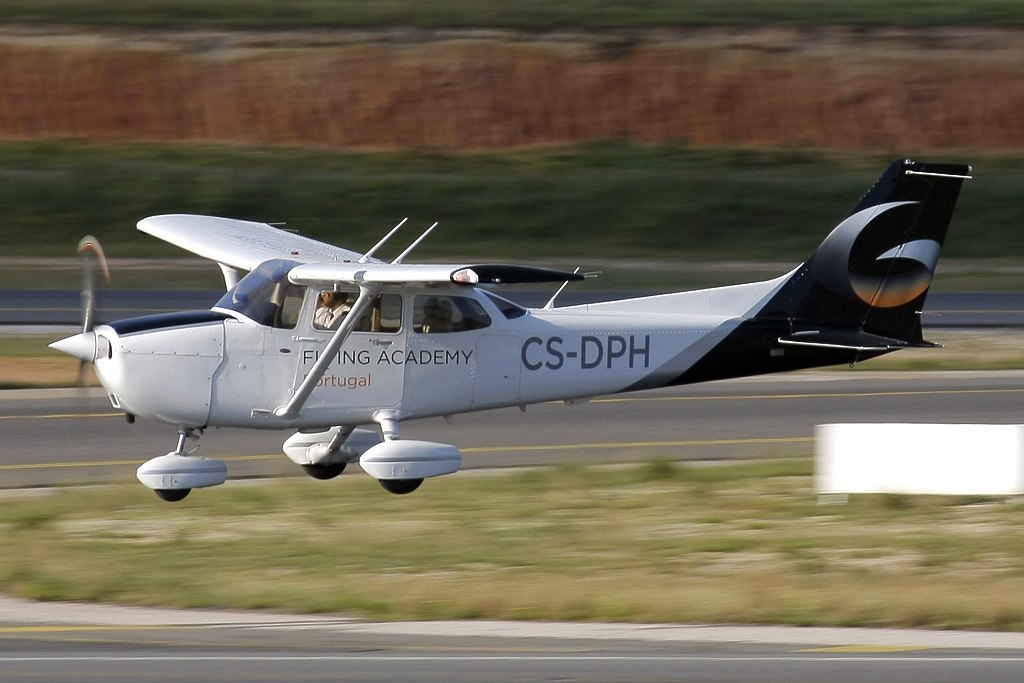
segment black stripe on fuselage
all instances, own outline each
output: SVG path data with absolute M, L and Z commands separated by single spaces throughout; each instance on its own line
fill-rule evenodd
M 850 364 L 884 355 L 889 350 L 872 350 L 856 351 L 847 349 L 787 346 L 779 343 L 778 339 L 792 333 L 791 325 L 787 321 L 750 319 L 742 323 L 686 370 L 672 377 L 663 377 L 653 385 L 649 380 L 641 381 L 623 391 L 629 391 L 654 388 L 658 386 L 671 386 L 797 370 L 824 366 Z
M 230 317 L 226 314 L 208 310 L 197 310 L 155 314 L 131 318 L 107 324 L 119 335 L 124 335 L 167 328 L 177 327 L 216 322 L 220 322 Z

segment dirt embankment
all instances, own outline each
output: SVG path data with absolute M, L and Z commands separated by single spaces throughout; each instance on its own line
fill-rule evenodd
M 26 138 L 55 136 L 163 141 L 211 141 L 347 148 L 431 147 L 481 149 L 569 143 L 596 138 L 617 138 L 646 143 L 677 141 L 697 145 L 794 146 L 833 149 L 923 150 L 956 148 L 1001 151 L 1024 150 L 1024 30 L 855 31 L 842 29 L 661 32 L 543 36 L 490 32 L 422 32 L 262 34 L 236 33 L 64 33 L 23 28 L 0 32 L 0 138 Z

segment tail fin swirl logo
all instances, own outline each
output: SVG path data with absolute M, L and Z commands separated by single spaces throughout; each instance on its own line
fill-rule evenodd
M 909 303 L 924 293 L 929 288 L 942 245 L 933 239 L 913 239 L 913 233 L 922 234 L 914 228 L 921 204 L 915 200 L 881 204 L 864 209 L 848 217 L 833 230 L 812 257 L 811 271 L 816 280 L 834 293 L 880 308 L 893 308 Z M 893 236 L 902 236 L 906 241 L 893 244 Z

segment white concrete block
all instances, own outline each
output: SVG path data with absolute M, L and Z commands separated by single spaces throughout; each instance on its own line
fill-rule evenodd
M 846 424 L 817 425 L 815 444 L 815 481 L 818 494 L 883 493 L 1008 496 L 1024 494 L 1024 425 L 930 424 Z

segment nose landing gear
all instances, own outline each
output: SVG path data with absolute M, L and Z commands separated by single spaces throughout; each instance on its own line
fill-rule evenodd
M 222 460 L 204 458 L 190 455 L 198 449 L 198 445 L 186 452 L 186 442 L 190 438 L 198 442 L 203 428 L 182 428 L 178 433 L 178 441 L 175 450 L 165 455 L 151 459 L 137 469 L 137 478 L 141 483 L 154 491 L 162 500 L 176 502 L 185 498 L 192 489 L 220 485 L 226 481 L 227 471 L 226 465 Z

